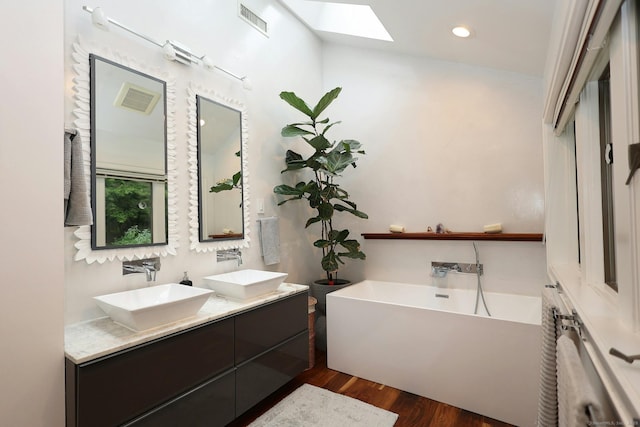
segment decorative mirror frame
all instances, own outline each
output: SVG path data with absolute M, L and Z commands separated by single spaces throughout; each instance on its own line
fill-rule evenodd
M 89 54 L 92 53 L 112 61 L 118 64 L 157 78 L 166 82 L 166 126 L 167 142 L 166 146 L 167 166 L 167 207 L 168 233 L 166 245 L 147 246 L 92 250 L 91 245 L 91 226 L 79 226 L 73 234 L 79 239 L 75 244 L 76 250 L 75 261 L 85 260 L 89 264 L 94 262 L 103 263 L 107 261 L 140 259 L 158 256 L 176 255 L 179 237 L 177 226 L 178 217 L 176 208 L 177 204 L 175 128 L 175 102 L 176 94 L 174 77 L 163 71 L 155 69 L 150 69 L 143 64 L 109 49 L 101 49 L 90 46 L 79 37 L 73 45 L 74 73 L 74 126 L 82 139 L 85 177 L 87 181 L 87 188 L 91 188 L 91 128 L 90 113 L 91 109 L 90 88 L 90 75 Z
M 214 91 L 203 88 L 192 83 L 187 89 L 188 111 L 189 120 L 188 133 L 190 186 L 189 226 L 190 230 L 190 249 L 199 252 L 211 252 L 230 249 L 249 247 L 250 239 L 250 214 L 248 156 L 248 122 L 246 108 L 242 102 L 222 95 Z M 228 239 L 216 241 L 200 241 L 199 214 L 198 145 L 198 127 L 196 95 L 197 95 L 239 111 L 241 115 L 241 153 L 243 220 L 244 235 L 242 239 Z

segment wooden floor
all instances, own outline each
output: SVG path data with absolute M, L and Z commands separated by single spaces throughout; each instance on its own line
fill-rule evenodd
M 508 427 L 512 425 L 492 419 L 458 408 L 393 388 L 332 370 L 327 368 L 325 354 L 317 351 L 315 368 L 307 370 L 232 423 L 227 427 L 242 427 L 249 424 L 301 385 L 306 383 L 357 399 L 398 414 L 399 416 L 394 427 Z

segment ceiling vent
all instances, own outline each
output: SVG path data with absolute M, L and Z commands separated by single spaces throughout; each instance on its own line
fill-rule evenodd
M 142 113 L 148 115 L 152 112 L 160 98 L 161 94 L 125 81 L 122 85 L 114 103 L 115 106 L 126 109 Z
M 248 8 L 243 4 L 239 2 L 239 16 L 244 20 L 250 25 L 262 33 L 263 35 L 268 36 L 268 23 Z

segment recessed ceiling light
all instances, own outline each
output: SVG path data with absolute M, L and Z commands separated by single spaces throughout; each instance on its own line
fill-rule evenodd
M 471 35 L 471 31 L 467 28 L 463 26 L 458 26 L 452 29 L 452 33 L 458 37 L 465 38 L 469 37 Z

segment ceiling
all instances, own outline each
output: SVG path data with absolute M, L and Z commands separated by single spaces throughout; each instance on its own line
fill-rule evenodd
M 394 40 L 390 42 L 314 30 L 323 41 L 352 46 L 374 49 L 458 62 L 538 76 L 543 74 L 554 9 L 557 0 L 330 0 L 330 2 L 370 5 Z M 458 25 L 468 26 L 472 31 L 472 36 L 462 40 L 451 33 L 451 29 Z M 308 0 L 280 0 L 295 13 L 295 2 Z M 321 2 L 329 2 L 329 0 L 310 0 Z

